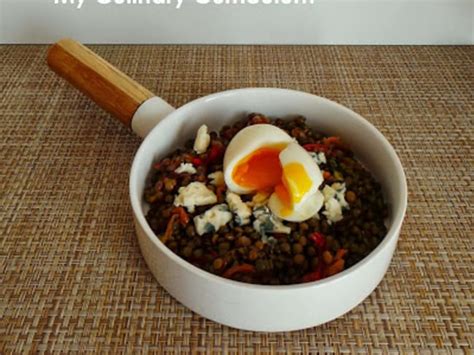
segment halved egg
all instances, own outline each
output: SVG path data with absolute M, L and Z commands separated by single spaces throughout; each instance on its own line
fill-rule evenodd
M 287 133 L 275 126 L 266 124 L 260 124 L 247 127 L 238 133 L 229 144 L 224 157 L 224 175 L 226 184 L 231 191 L 241 194 L 257 192 L 266 192 L 271 194 L 268 204 L 273 213 L 284 220 L 293 221 L 303 221 L 315 215 L 321 207 L 324 199 L 318 188 L 323 180 L 320 169 L 305 149 L 296 143 Z

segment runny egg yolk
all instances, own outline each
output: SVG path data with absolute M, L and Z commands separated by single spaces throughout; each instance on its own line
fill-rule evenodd
M 283 206 L 281 211 L 281 215 L 286 216 L 290 215 L 293 210 L 293 205 L 300 202 L 306 193 L 311 189 L 312 181 L 308 175 L 303 165 L 297 162 L 293 162 L 285 165 L 283 168 L 282 183 L 274 187 L 277 195 Z
M 232 173 L 232 177 L 235 182 L 241 186 L 259 191 L 269 190 L 281 182 L 282 170 L 279 158 L 279 154 L 284 148 L 284 146 L 273 146 L 269 147 L 264 147 L 256 150 L 237 163 Z
M 311 189 L 312 181 L 308 175 L 303 165 L 298 162 L 291 162 L 282 167 L 279 157 L 280 152 L 284 149 L 284 146 L 274 146 L 261 148 L 253 152 L 239 162 L 234 169 L 232 173 L 233 180 L 238 184 L 244 187 L 259 191 L 274 191 L 277 195 L 283 206 L 282 215 L 289 215 L 293 210 L 294 203 L 299 203 L 307 192 Z
M 299 203 L 312 187 L 313 182 L 308 175 L 305 168 L 302 163 L 296 162 L 292 162 L 287 164 L 283 168 L 283 178 L 282 176 L 283 183 L 290 194 L 292 198 L 292 203 Z
M 292 211 L 292 202 L 290 194 L 288 190 L 285 185 L 281 183 L 281 184 L 275 186 L 275 192 L 281 202 L 283 206 L 280 212 L 281 216 L 288 216 Z

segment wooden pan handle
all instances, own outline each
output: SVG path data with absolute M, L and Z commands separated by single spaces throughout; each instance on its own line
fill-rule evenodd
M 74 86 L 93 100 L 101 107 L 113 115 L 127 126 L 130 126 L 133 116 L 142 103 L 155 95 L 99 56 L 81 44 L 71 39 L 63 39 L 52 46 L 48 52 L 47 61 L 50 68 Z

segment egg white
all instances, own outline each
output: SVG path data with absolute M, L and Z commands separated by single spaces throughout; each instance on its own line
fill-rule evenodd
M 281 219 L 292 222 L 301 222 L 306 220 L 316 215 L 323 205 L 324 201 L 324 197 L 320 191 L 317 191 L 310 195 L 306 198 L 304 203 L 300 203 L 297 209 L 293 209 L 289 214 L 286 213 L 282 214 L 285 208 L 281 201 L 275 193 L 272 194 L 268 202 L 268 206 L 272 212 L 274 214 Z

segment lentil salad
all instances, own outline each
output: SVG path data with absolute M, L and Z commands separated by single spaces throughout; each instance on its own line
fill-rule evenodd
M 302 116 L 291 120 L 271 119 L 261 114 L 254 113 L 230 126 L 225 126 L 218 132 L 210 132 L 207 150 L 196 149 L 196 141 L 190 139 L 183 148 L 179 148 L 154 164 L 147 181 L 144 196 L 150 208 L 146 216 L 149 225 L 162 242 L 176 254 L 199 268 L 223 277 L 243 282 L 259 284 L 282 285 L 314 281 L 333 275 L 357 263 L 370 253 L 380 242 L 387 233 L 384 221 L 388 214 L 388 209 L 383 197 L 380 185 L 356 158 L 348 146 L 337 137 L 329 137 L 314 131 L 307 124 Z M 220 181 L 225 150 L 232 138 L 244 128 L 255 124 L 272 124 L 284 130 L 311 154 L 322 171 L 324 179 L 321 190 L 332 191 L 341 204 L 341 216 L 335 220 L 326 210 L 303 222 L 283 222 L 273 217 L 264 205 L 259 205 L 255 195 L 240 195 L 241 201 L 253 210 L 251 215 L 246 215 L 251 224 L 242 225 L 234 218 L 232 205 L 227 197 L 229 193 L 227 186 Z M 175 203 L 182 189 L 201 186 L 211 191 L 214 198 L 201 205 L 191 208 Z M 217 228 L 209 228 L 210 224 L 199 224 L 198 221 L 211 212 L 220 213 L 227 221 Z

